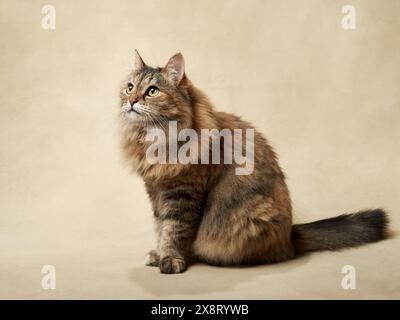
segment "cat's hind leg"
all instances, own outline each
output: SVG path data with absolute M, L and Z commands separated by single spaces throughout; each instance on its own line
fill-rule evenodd
M 288 260 L 294 256 L 294 253 L 290 238 L 291 228 L 291 213 L 282 206 L 277 206 L 272 198 L 259 195 L 254 197 L 228 213 L 216 210 L 210 212 L 204 217 L 194 244 L 194 252 L 199 259 L 207 263 L 214 265 L 237 265 L 270 263 Z

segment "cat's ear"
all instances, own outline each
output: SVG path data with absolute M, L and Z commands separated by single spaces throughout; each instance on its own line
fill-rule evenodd
M 134 69 L 135 71 L 139 71 L 143 69 L 146 66 L 143 60 L 137 50 L 135 48 L 134 53 Z
M 168 79 L 172 81 L 175 85 L 179 85 L 179 84 L 183 78 L 185 73 L 185 65 L 183 56 L 181 53 L 177 53 L 169 59 L 169 60 L 163 71 L 164 71 Z

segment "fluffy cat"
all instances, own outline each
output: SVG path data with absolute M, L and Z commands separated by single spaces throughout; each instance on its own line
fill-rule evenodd
M 159 267 L 162 273 L 179 273 L 186 270 L 188 261 L 191 257 L 215 265 L 263 264 L 288 260 L 303 252 L 321 250 L 335 250 L 385 239 L 388 220 L 385 212 L 379 209 L 362 211 L 305 224 L 292 225 L 292 210 L 290 198 L 284 175 L 278 164 L 276 155 L 264 137 L 256 130 L 254 137 L 254 171 L 249 175 L 235 175 L 235 164 L 170 164 L 149 163 L 146 158 L 146 151 L 149 146 L 146 136 L 148 129 L 156 127 L 166 130 L 168 121 L 177 121 L 179 131 L 188 127 L 200 133 L 200 129 L 240 129 L 253 128 L 250 124 L 231 114 L 215 111 L 209 99 L 189 81 L 185 73 L 183 56 L 179 53 L 173 56 L 163 68 L 153 68 L 146 65 L 136 50 L 134 69 L 121 88 L 121 133 L 123 152 L 127 160 L 144 181 L 153 209 L 157 235 L 157 248 L 151 251 L 146 258 L 146 265 Z

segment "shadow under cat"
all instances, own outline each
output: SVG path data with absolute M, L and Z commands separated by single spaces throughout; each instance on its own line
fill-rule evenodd
M 307 264 L 312 254 L 299 256 L 295 259 L 283 262 L 271 264 L 251 266 L 232 266 L 216 267 L 201 263 L 194 263 L 189 266 L 191 272 L 178 274 L 173 276 L 169 275 L 161 274 L 158 268 L 145 266 L 131 269 L 129 274 L 129 278 L 151 294 L 160 297 L 170 297 L 173 295 L 191 295 L 206 294 L 232 290 L 239 285 L 257 279 L 257 277 L 280 274 L 290 273 L 301 265 Z M 213 272 L 209 272 L 211 267 Z M 190 286 L 187 285 L 190 281 Z

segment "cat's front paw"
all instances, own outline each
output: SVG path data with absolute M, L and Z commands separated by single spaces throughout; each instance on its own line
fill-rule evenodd
M 184 259 L 169 256 L 165 256 L 167 257 L 162 258 L 160 262 L 159 268 L 161 273 L 170 274 L 181 273 L 183 272 L 188 268 Z
M 145 265 L 148 266 L 152 266 L 157 267 L 159 266 L 160 258 L 158 253 L 154 250 L 152 250 L 146 255 L 145 260 Z

